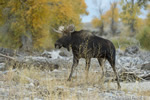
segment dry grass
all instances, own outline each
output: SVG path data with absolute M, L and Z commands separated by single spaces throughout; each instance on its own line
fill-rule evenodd
M 139 91 L 139 93 L 138 94 L 142 96 L 150 96 L 150 90 L 145 90 L 147 91 Z
M 69 72 L 71 71 L 66 70 L 63 72 L 64 71 L 55 70 L 54 72 L 48 71 L 42 71 L 36 68 L 32 67 L 30 69 L 24 68 L 26 69 L 18 69 L 14 71 L 11 68 L 5 75 L 4 73 L 0 79 L 1 82 L 4 82 L 5 85 L 1 85 L 1 89 L 2 87 L 4 91 L 2 92 L 8 92 L 7 96 L 0 96 L 4 99 L 17 99 L 22 100 L 26 98 L 30 99 L 37 98 L 43 99 L 46 100 L 55 100 L 59 99 L 64 100 L 68 99 L 77 100 L 81 98 L 87 99 L 92 98 L 91 96 L 98 98 L 99 98 L 98 92 L 95 91 L 97 90 L 91 90 L 87 88 L 91 88 L 92 89 L 95 84 L 101 84 L 103 83 L 99 83 L 99 79 L 98 77 L 95 81 L 96 74 L 93 73 L 89 74 L 89 81 L 85 80 L 85 76 L 82 72 L 81 75 L 81 77 L 77 76 L 78 77 L 73 77 L 73 80 L 70 82 L 67 81 L 67 77 L 69 76 Z M 88 91 L 93 91 L 93 93 L 91 93 Z
M 74 73 L 72 81 L 68 82 L 67 79 L 70 73 L 70 69 L 60 68 L 59 70 L 49 71 L 47 70 L 43 71 L 37 68 L 31 67 L 30 69 L 26 68 L 22 69 L 18 69 L 14 70 L 10 69 L 7 73 L 3 74 L 0 74 L 0 99 L 7 100 L 15 100 L 13 99 L 22 100 L 32 100 L 36 99 L 49 100 L 97 100 L 97 99 L 101 100 L 105 99 L 106 100 L 105 96 L 107 97 L 105 94 L 109 93 L 115 96 L 117 91 L 117 87 L 116 83 L 112 83 L 111 81 L 105 82 L 104 83 L 105 77 L 104 79 L 100 79 L 101 75 L 101 72 L 95 72 L 91 70 L 90 70 L 88 79 L 85 78 L 85 74 L 84 70 L 78 69 L 74 71 Z M 139 91 L 136 93 L 140 96 L 150 96 L 149 91 Z M 129 93 L 128 92 L 127 88 L 123 88 L 121 92 L 125 93 Z M 116 94 L 121 97 L 122 93 L 120 94 Z M 109 94 L 108 98 L 110 99 Z M 116 98 L 118 98 L 117 95 Z

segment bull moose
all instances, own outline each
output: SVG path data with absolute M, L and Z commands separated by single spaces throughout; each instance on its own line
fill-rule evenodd
M 62 37 L 57 40 L 55 44 L 55 48 L 59 48 L 60 49 L 62 47 L 67 48 L 67 50 L 70 50 L 70 48 L 72 49 L 73 57 L 73 64 L 71 70 L 70 77 L 69 75 L 68 81 L 70 81 L 75 67 L 77 67 L 78 63 L 80 58 L 85 58 L 86 62 L 86 68 L 87 76 L 90 66 L 91 58 L 97 58 L 100 65 L 101 66 L 103 75 L 102 76 L 104 75 L 103 64 L 104 59 L 108 60 L 108 61 L 110 64 L 111 65 L 116 77 L 118 88 L 119 89 L 121 88 L 115 66 L 115 61 L 116 51 L 114 46 L 112 42 L 106 39 L 96 36 L 91 32 L 87 30 L 85 30 L 75 31 L 75 28 L 73 24 L 65 28 L 66 27 L 60 26 L 58 30 L 54 29 L 54 31 L 58 33 L 62 33 Z

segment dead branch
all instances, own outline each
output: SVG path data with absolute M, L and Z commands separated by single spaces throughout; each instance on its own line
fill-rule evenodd
M 13 57 L 8 56 L 0 53 L 0 56 L 7 58 L 11 60 L 12 60 L 16 61 L 17 60 Z

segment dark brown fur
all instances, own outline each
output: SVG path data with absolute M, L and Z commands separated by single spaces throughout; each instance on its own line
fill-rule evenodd
M 119 81 L 115 67 L 115 61 L 116 51 L 114 46 L 112 42 L 106 39 L 93 35 L 90 31 L 82 30 L 80 31 L 74 31 L 73 33 L 63 36 L 59 39 L 56 41 L 55 46 L 56 47 L 60 48 L 63 47 L 67 48 L 69 50 L 70 46 L 72 48 L 73 56 L 73 64 L 72 66 L 70 75 L 68 80 L 71 80 L 72 74 L 74 69 L 78 64 L 80 58 L 85 58 L 86 60 L 86 70 L 88 75 L 88 70 L 89 72 L 91 58 L 97 58 L 99 62 L 99 63 L 101 67 L 102 65 L 103 76 L 104 74 L 102 63 L 103 65 L 103 59 L 104 59 L 108 60 L 113 69 L 114 72 L 116 76 L 118 87 L 119 88 L 121 87 L 119 83 Z

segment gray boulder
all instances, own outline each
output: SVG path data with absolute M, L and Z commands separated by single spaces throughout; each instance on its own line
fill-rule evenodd
M 141 66 L 141 70 L 150 70 L 150 63 L 145 63 L 147 64 L 144 64 Z
M 132 55 L 139 53 L 139 47 L 137 46 L 130 46 L 126 48 L 124 54 L 125 56 Z
M 50 53 L 48 51 L 44 51 L 41 55 L 43 57 L 52 58 Z
M 116 51 L 117 56 L 118 55 L 123 56 L 124 52 L 122 50 L 118 49 Z
M 64 57 L 68 57 L 72 56 L 72 52 L 70 50 L 70 52 L 63 48 L 62 48 L 60 52 L 59 53 L 60 56 Z

